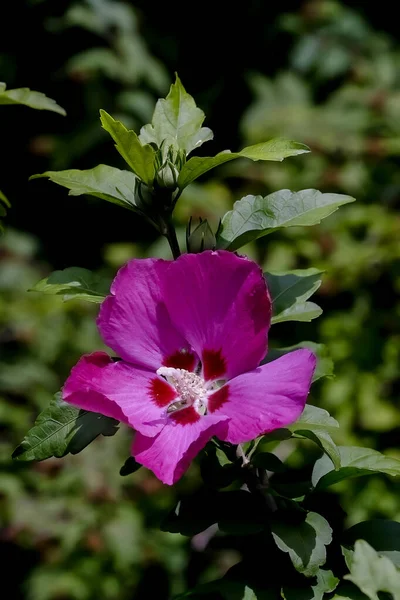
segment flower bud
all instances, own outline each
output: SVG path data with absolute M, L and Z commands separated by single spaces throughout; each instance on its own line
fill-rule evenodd
M 139 209 L 146 213 L 148 209 L 152 207 L 154 202 L 154 195 L 151 189 L 144 183 L 138 179 L 136 179 L 135 184 L 135 198 L 137 206 Z
M 168 160 L 162 168 L 158 172 L 156 176 L 156 180 L 159 186 L 163 188 L 172 189 L 177 188 L 177 182 L 179 174 L 178 170 L 176 168 L 173 163 Z
M 190 219 L 186 231 L 186 241 L 188 253 L 199 253 L 205 250 L 215 249 L 216 245 L 216 237 L 211 228 L 207 220 L 200 219 L 200 222 L 192 232 L 191 227 L 192 219 Z

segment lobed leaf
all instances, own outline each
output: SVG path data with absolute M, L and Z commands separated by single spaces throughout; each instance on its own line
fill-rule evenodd
M 326 550 L 325 546 L 331 543 L 332 539 L 332 530 L 327 521 L 320 514 L 313 512 L 308 512 L 303 521 L 299 523 L 294 524 L 276 520 L 272 522 L 271 527 L 273 537 L 279 549 L 288 553 L 293 564 L 297 571 L 308 577 L 312 577 L 316 575 L 320 566 L 324 564 L 326 560 Z
M 176 80 L 165 99 L 158 99 L 151 123 L 142 127 L 139 138 L 143 144 L 155 143 L 159 148 L 164 142 L 167 146 L 171 145 L 178 149 L 183 149 L 187 154 L 207 141 L 213 139 L 213 134 L 211 130 L 202 126 L 205 116 L 203 111 L 197 107 L 193 97 L 187 93 L 178 76 L 176 74 Z
M 386 519 L 373 519 L 371 520 L 358 523 L 344 532 L 342 539 L 342 544 L 348 549 L 353 549 L 357 540 L 362 539 L 369 543 L 380 554 L 387 557 L 394 563 L 397 568 L 400 568 L 400 523 Z
M 331 570 L 330 571 L 319 569 L 316 574 L 316 582 L 312 585 L 305 587 L 291 587 L 285 585 L 282 589 L 282 597 L 286 600 L 322 600 L 325 594 L 334 591 L 339 582 L 339 579 L 335 577 Z
M 344 577 L 353 583 L 371 600 L 380 600 L 379 592 L 387 592 L 392 595 L 393 600 L 400 600 L 400 571 L 396 569 L 395 565 L 385 556 L 380 555 L 364 540 L 359 540 L 355 542 L 355 548 L 350 568 L 350 574 Z

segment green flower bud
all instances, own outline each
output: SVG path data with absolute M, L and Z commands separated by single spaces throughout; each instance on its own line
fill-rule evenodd
M 195 229 L 191 231 L 192 218 L 189 221 L 186 232 L 186 241 L 188 253 L 199 253 L 205 250 L 213 250 L 216 246 L 216 237 L 211 228 L 206 218 L 204 221 L 200 217 L 200 222 Z
M 165 165 L 159 170 L 156 176 L 156 180 L 158 185 L 163 188 L 172 189 L 177 188 L 177 183 L 179 172 L 171 161 L 167 161 Z
M 138 179 L 136 179 L 135 186 L 135 198 L 137 206 L 139 209 L 146 213 L 148 209 L 152 207 L 154 202 L 154 195 L 151 189 L 144 183 Z

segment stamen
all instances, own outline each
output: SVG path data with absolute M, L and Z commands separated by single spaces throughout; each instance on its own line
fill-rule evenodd
M 207 410 L 207 400 L 209 393 L 209 387 L 204 380 L 195 373 L 187 371 L 183 369 L 162 366 L 157 370 L 157 374 L 165 378 L 171 386 L 173 386 L 180 397 L 170 404 L 167 409 L 167 415 L 184 409 L 192 406 L 200 416 L 205 414 Z

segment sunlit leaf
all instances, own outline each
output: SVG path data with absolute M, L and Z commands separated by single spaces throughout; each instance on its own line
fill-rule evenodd
M 303 270 L 296 270 L 279 274 L 269 273 L 264 274 L 271 295 L 273 315 L 271 321 L 273 324 L 287 321 L 309 321 L 319 316 L 323 311 L 315 304 L 307 301 L 320 286 L 322 281 L 321 276 L 321 271 L 312 268 Z
M 110 282 L 86 269 L 77 267 L 70 267 L 60 271 L 56 271 L 50 274 L 47 278 L 43 279 L 33 286 L 30 291 L 34 291 L 54 295 L 62 295 L 65 301 L 73 299 L 84 300 L 95 303 L 101 303 L 109 292 Z
M 62 171 L 47 171 L 41 174 L 31 176 L 30 179 L 34 179 L 48 177 L 51 181 L 69 189 L 69 195 L 73 196 L 86 195 L 94 196 L 134 211 L 136 210 L 134 193 L 136 177 L 133 173 L 105 165 L 98 165 L 97 167 L 87 170 L 79 170 L 75 169 Z
M 379 555 L 365 540 L 359 540 L 355 542 L 355 548 L 349 575 L 345 575 L 345 579 L 349 580 L 357 586 L 371 600 L 380 600 L 379 592 L 387 592 L 392 595 L 393 600 L 400 600 L 400 572 L 391 561 L 388 557 Z
M 275 520 L 271 523 L 272 534 L 275 541 L 280 550 L 288 553 L 295 569 L 307 577 L 315 576 L 320 566 L 324 564 L 326 560 L 326 550 L 325 546 L 331 543 L 332 539 L 332 530 L 327 521 L 320 514 L 313 512 L 308 512 L 303 521 L 299 523 L 288 523 L 283 521 Z
M 197 107 L 192 96 L 187 93 L 178 76 L 176 74 L 176 80 L 165 99 L 158 99 L 151 124 L 144 126 L 141 130 L 139 138 L 143 144 L 155 143 L 158 147 L 165 141 L 166 145 L 171 145 L 178 149 L 184 150 L 187 154 L 207 141 L 213 139 L 213 133 L 210 129 L 202 126 L 205 116 L 203 111 Z
M 240 158 L 247 158 L 256 161 L 260 160 L 271 161 L 282 161 L 285 157 L 293 156 L 309 152 L 309 148 L 305 145 L 294 141 L 278 138 L 266 142 L 247 147 L 238 152 L 232 152 L 228 150 L 223 151 L 213 157 L 191 157 L 183 167 L 179 176 L 178 183 L 180 189 L 184 189 L 188 185 L 205 173 L 214 168 L 227 162 Z
M 375 450 L 367 448 L 338 446 L 341 460 L 341 468 L 335 471 L 332 461 L 325 455 L 316 461 L 312 475 L 312 484 L 319 490 L 324 489 L 344 479 L 377 473 L 383 473 L 392 476 L 400 476 L 400 460 L 386 456 Z
M 39 110 L 47 110 L 55 112 L 64 116 L 66 115 L 66 111 L 53 100 L 41 92 L 33 91 L 28 88 L 21 88 L 6 90 L 6 84 L 0 81 L 0 105 L 24 105 Z
M 326 410 L 309 404 L 306 404 L 302 414 L 296 422 L 288 427 L 291 431 L 302 430 L 320 431 L 335 432 L 339 426 L 338 422 L 332 417 L 329 414 Z
M 285 600 L 322 600 L 325 594 L 334 591 L 339 582 L 339 579 L 335 577 L 332 571 L 328 571 L 321 569 L 319 569 L 316 574 L 316 583 L 313 584 L 306 587 L 290 587 L 289 585 L 285 585 L 282 589 L 282 595 Z
M 400 568 L 400 523 L 386 519 L 373 519 L 371 520 L 358 523 L 345 531 L 342 537 L 342 543 L 347 549 L 352 548 L 357 540 L 362 539 L 369 543 L 380 554 L 387 557 L 395 564 L 397 568 Z
M 293 226 L 309 226 L 314 225 L 337 210 L 340 206 L 355 201 L 352 197 L 339 194 L 323 193 L 313 189 L 308 189 L 295 192 L 288 190 L 280 190 L 265 197 L 248 195 L 235 203 L 232 211 L 227 212 L 222 220 L 222 224 L 219 234 L 218 244 L 220 248 L 235 250 L 246 244 L 279 228 Z
M 154 149 L 148 144 L 142 144 L 134 131 L 127 129 L 121 122 L 114 120 L 105 110 L 100 110 L 102 127 L 109 133 L 115 142 L 116 147 L 118 151 L 137 176 L 147 185 L 151 185 L 154 179 L 155 171 L 154 167 L 155 153 Z

